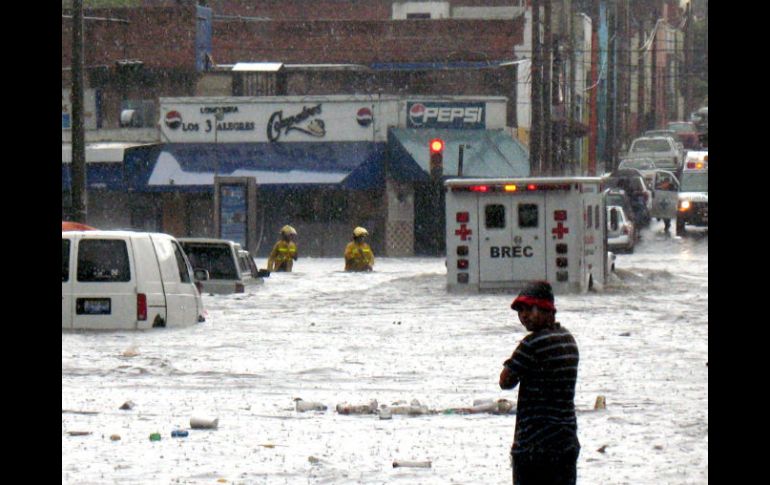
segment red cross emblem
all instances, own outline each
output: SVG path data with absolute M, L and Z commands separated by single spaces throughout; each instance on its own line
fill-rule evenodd
M 461 224 L 460 229 L 455 230 L 455 234 L 461 237 L 461 240 L 465 241 L 467 236 L 473 233 L 472 232 L 472 231 L 466 227 L 466 224 Z
M 552 229 L 552 233 L 558 236 L 558 239 L 563 239 L 564 234 L 565 234 L 569 233 L 569 229 L 563 226 L 562 222 L 558 222 L 557 227 Z

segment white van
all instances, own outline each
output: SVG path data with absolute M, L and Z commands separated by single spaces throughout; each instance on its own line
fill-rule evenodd
M 247 251 L 243 250 L 241 245 L 229 240 L 210 238 L 179 238 L 178 240 L 190 261 L 196 275 L 206 272 L 208 277 L 200 282 L 204 293 L 227 294 L 245 292 L 245 286 L 254 283 L 263 283 L 264 281 L 259 275 L 257 268 Z
M 204 309 L 202 300 L 194 281 L 190 264 L 177 240 L 168 234 L 125 231 L 111 231 L 93 230 L 85 231 L 62 232 L 62 328 L 83 329 L 144 329 L 156 327 L 171 327 L 192 325 L 203 320 Z

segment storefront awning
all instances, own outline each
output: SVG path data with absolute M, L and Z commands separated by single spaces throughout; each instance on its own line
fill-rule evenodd
M 367 189 L 382 182 L 381 168 L 385 151 L 385 143 L 359 142 L 321 143 L 193 143 L 161 144 L 129 150 L 126 155 L 126 176 L 130 191 L 209 191 L 213 189 L 215 175 L 224 176 L 254 176 L 259 185 L 330 185 L 339 184 L 348 189 Z
M 388 133 L 388 146 L 391 164 L 397 169 L 389 171 L 389 175 L 397 180 L 427 180 L 430 169 L 429 141 L 435 138 L 441 138 L 445 143 L 443 158 L 443 172 L 445 177 L 456 177 L 458 173 L 459 145 L 465 145 L 463 160 L 463 177 L 486 178 L 517 177 L 525 177 L 530 175 L 528 150 L 519 142 L 502 130 L 415 129 L 391 128 Z
M 86 177 L 88 189 L 119 190 L 125 190 L 123 163 L 124 154 L 127 149 L 142 145 L 134 143 L 110 142 L 88 143 L 85 148 L 86 168 Z M 63 191 L 70 190 L 71 180 L 72 145 L 68 143 L 62 143 L 62 170 L 61 174 Z

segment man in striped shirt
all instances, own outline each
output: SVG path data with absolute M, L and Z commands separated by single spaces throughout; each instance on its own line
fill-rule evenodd
M 509 359 L 504 362 L 499 382 L 502 389 L 512 389 L 520 383 L 517 405 L 517 414 L 514 440 L 511 450 L 514 485 L 561 485 L 576 484 L 576 465 L 580 447 L 577 435 L 577 425 L 574 404 L 574 397 L 579 356 L 576 343 L 570 332 L 554 319 L 556 311 L 551 285 L 546 282 L 536 282 L 523 289 L 510 307 L 518 313 L 519 320 L 530 333 L 524 337 Z

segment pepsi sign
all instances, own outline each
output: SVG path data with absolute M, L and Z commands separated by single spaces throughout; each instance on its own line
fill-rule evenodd
M 462 129 L 485 129 L 485 103 L 458 103 L 436 102 L 407 102 L 407 128 L 439 128 Z

